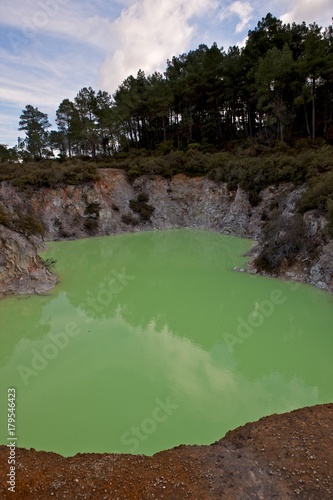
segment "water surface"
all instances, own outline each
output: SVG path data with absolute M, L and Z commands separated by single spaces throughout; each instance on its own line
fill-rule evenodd
M 9 386 L 17 389 L 17 446 L 58 452 L 67 455 L 83 452 L 116 452 L 149 454 L 181 444 L 208 444 L 222 437 L 226 431 L 269 414 L 287 411 L 304 406 L 333 401 L 333 297 L 314 288 L 235 272 L 233 267 L 245 265 L 244 253 L 251 247 L 251 241 L 202 231 L 174 230 L 161 232 L 149 232 L 50 244 L 46 257 L 57 259 L 55 270 L 61 281 L 47 296 L 15 297 L 0 300 L 0 377 L 3 395 Z M 6 443 L 6 421 L 3 413 L 0 424 L 0 442 Z

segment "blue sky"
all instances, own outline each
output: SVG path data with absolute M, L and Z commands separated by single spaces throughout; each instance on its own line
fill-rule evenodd
M 259 20 L 269 12 L 287 22 L 315 22 L 324 27 L 332 22 L 332 0 L 138 0 L 0 0 L 1 13 L 0 24 L 0 143 L 16 146 L 18 136 L 24 137 L 24 133 L 18 131 L 19 116 L 28 103 L 48 114 L 54 129 L 55 110 L 64 98 L 73 99 L 81 88 L 91 86 L 96 90 L 106 90 L 112 94 L 128 75 L 136 75 L 139 68 L 149 74 L 155 71 L 164 71 L 167 59 L 195 48 L 201 43 L 210 45 L 214 42 L 226 49 L 231 45 L 242 45 L 249 30 L 254 28 Z

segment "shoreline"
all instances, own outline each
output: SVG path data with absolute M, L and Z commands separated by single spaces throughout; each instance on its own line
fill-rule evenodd
M 140 500 L 144 498 L 175 499 L 197 498 L 238 500 L 242 498 L 310 498 L 324 500 L 331 500 L 333 493 L 333 435 L 332 430 L 333 404 L 326 404 L 302 408 L 286 413 L 271 415 L 228 432 L 222 439 L 210 445 L 183 445 L 148 456 L 144 455 L 80 453 L 71 457 L 64 457 L 56 453 L 16 448 L 16 466 L 19 472 L 15 490 L 17 500 L 51 498 L 81 498 L 94 500 L 98 498 L 112 498 Z M 2 477 L 6 477 L 8 448 L 0 445 L 0 471 Z M 0 483 L 0 494 L 3 499 L 12 498 L 4 483 Z

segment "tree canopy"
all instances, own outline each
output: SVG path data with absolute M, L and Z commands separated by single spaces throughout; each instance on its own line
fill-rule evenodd
M 25 131 L 27 137 L 20 142 L 20 150 L 35 158 L 46 158 L 56 152 L 62 157 L 87 156 L 91 157 L 110 156 L 117 152 L 144 148 L 150 151 L 157 149 L 186 149 L 189 145 L 197 144 L 208 150 L 222 150 L 232 141 L 258 139 L 270 145 L 276 141 L 291 143 L 301 138 L 333 140 L 333 25 L 323 29 L 315 24 L 286 24 L 268 13 L 249 34 L 244 47 L 231 47 L 226 51 L 214 44 L 210 47 L 203 44 L 197 48 L 168 60 L 164 74 L 156 72 L 148 76 L 142 71 L 127 77 L 112 96 L 107 92 L 83 87 L 73 101 L 64 98 L 56 112 L 57 130 L 48 131 L 50 126 L 47 115 L 29 104 L 21 114 L 20 129 Z

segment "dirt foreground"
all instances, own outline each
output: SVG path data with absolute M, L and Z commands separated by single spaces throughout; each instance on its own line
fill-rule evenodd
M 224 438 L 209 446 L 182 446 L 158 453 L 152 457 L 140 455 L 92 454 L 79 454 L 73 457 L 65 458 L 57 454 L 16 448 L 16 466 L 15 493 L 7 490 L 9 447 L 0 446 L 0 498 L 29 500 L 58 498 L 63 499 L 170 499 L 174 500 L 195 499 L 201 500 L 208 499 L 276 499 L 281 500 L 290 498 L 328 500 L 333 500 L 333 403 L 305 408 L 281 415 L 273 415 L 228 432 Z

